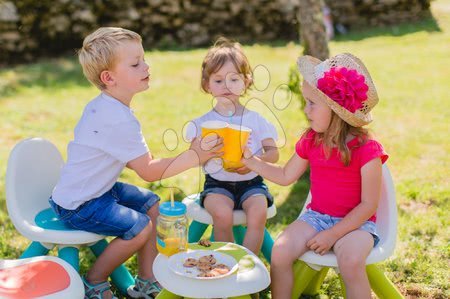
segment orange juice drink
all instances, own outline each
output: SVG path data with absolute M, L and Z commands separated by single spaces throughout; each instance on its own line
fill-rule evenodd
M 187 249 L 187 243 L 182 240 L 179 238 L 167 238 L 162 241 L 156 243 L 157 250 L 162 254 L 167 255 L 165 256 L 170 256 L 179 252 L 188 250 Z
M 231 170 L 238 168 L 245 166 L 240 162 L 243 154 L 243 151 L 247 143 L 249 137 L 252 130 L 246 127 L 237 125 L 229 124 L 227 130 L 226 135 L 224 139 L 224 145 L 223 166 L 225 170 Z

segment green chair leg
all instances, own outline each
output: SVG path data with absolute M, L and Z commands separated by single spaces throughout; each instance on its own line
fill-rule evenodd
M 267 230 L 266 228 L 264 231 L 264 237 L 261 249 L 261 251 L 266 259 L 270 264 L 271 261 L 271 255 L 274 242 L 271 236 Z
M 27 258 L 44 255 L 48 255 L 47 254 L 50 250 L 50 249 L 44 246 L 39 242 L 32 242 L 28 247 L 22 254 L 20 257 L 20 259 Z
M 202 223 L 193 220 L 189 227 L 188 240 L 190 243 L 199 241 L 208 227 L 210 225 Z
M 129 286 L 134 285 L 134 279 L 124 265 L 121 265 L 115 269 L 110 276 L 113 283 L 121 293 L 125 295 L 127 294 L 127 290 Z M 108 243 L 105 239 L 99 241 L 90 247 L 91 250 L 95 256 L 99 256 L 104 250 L 107 247 Z
M 241 225 L 235 225 L 237 226 L 233 226 L 233 233 L 235 240 L 237 244 L 242 245 L 245 236 L 246 230 L 246 228 Z
M 231 299 L 250 299 L 252 298 L 251 295 L 241 295 L 243 296 L 231 297 L 229 298 Z
M 309 284 L 316 275 L 318 272 L 310 267 L 305 263 L 302 261 L 298 260 L 294 263 L 293 267 L 294 281 L 292 292 L 292 296 L 291 298 L 295 299 L 299 298 L 303 291 L 307 288 Z
M 76 247 L 67 246 L 69 247 L 60 247 L 58 250 L 58 257 L 62 259 L 68 263 L 78 272 L 79 272 L 79 249 Z
M 309 295 L 316 295 L 318 294 L 322 284 L 325 279 L 329 269 L 328 267 L 324 267 L 319 271 L 316 274 L 311 280 L 310 282 L 305 289 L 302 294 Z
M 395 286 L 375 264 L 371 264 L 366 266 L 366 270 L 371 288 L 380 299 L 402 299 L 404 298 Z

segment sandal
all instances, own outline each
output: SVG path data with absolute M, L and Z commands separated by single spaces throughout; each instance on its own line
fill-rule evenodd
M 145 280 L 140 278 L 136 276 L 135 281 L 135 285 L 130 286 L 127 290 L 128 295 L 133 298 L 137 298 L 154 299 L 161 292 L 162 288 L 160 284 L 156 280 L 152 282 L 149 280 Z
M 103 299 L 103 296 L 104 292 L 108 292 L 109 290 L 111 293 L 111 286 L 109 282 L 107 281 L 97 284 L 91 284 L 84 278 L 86 277 L 82 277 L 82 279 L 84 286 L 85 290 L 85 294 L 84 299 Z M 119 299 L 113 295 L 115 294 L 112 294 L 112 299 Z

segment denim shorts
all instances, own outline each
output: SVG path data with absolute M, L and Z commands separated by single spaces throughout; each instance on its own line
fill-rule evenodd
M 128 184 L 117 182 L 110 190 L 101 196 L 86 202 L 74 210 L 68 210 L 63 208 L 58 205 L 50 198 L 49 202 L 61 221 L 73 228 L 107 236 L 116 236 L 126 240 L 132 239 L 137 235 L 149 224 L 150 217 L 145 213 L 161 199 L 158 196 L 149 190 Z
M 250 180 L 233 182 L 231 181 L 220 181 L 215 179 L 209 175 L 206 175 L 206 179 L 204 185 L 204 189 L 201 193 L 200 198 L 200 203 L 203 208 L 204 206 L 204 200 L 208 194 L 221 194 L 226 196 L 233 200 L 235 210 L 242 209 L 242 205 L 245 200 L 252 196 L 257 195 L 264 195 L 266 198 L 268 207 L 272 206 L 273 202 L 273 196 L 269 192 L 268 188 L 263 181 L 263 177 L 258 176 Z
M 303 221 L 307 223 L 319 232 L 328 229 L 332 227 L 338 223 L 344 218 L 340 217 L 335 217 L 324 214 L 308 209 L 306 212 L 299 216 L 297 220 Z M 376 226 L 375 222 L 371 221 L 367 221 L 358 229 L 369 233 L 373 236 L 374 240 L 374 247 L 377 245 L 380 239 L 376 231 Z

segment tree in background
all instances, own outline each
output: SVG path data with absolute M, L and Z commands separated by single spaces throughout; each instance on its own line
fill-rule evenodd
M 300 27 L 300 41 L 304 49 L 303 54 L 313 56 L 321 60 L 326 60 L 329 56 L 329 51 L 325 26 L 323 16 L 323 9 L 324 5 L 323 0 L 300 0 L 299 4 L 299 8 L 297 16 Z

